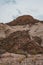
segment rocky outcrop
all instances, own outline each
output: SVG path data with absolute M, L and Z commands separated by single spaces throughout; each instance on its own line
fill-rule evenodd
M 28 58 L 27 58 L 23 55 L 10 53 L 6 52 L 8 53 L 3 54 L 0 60 L 0 65 L 43 65 L 43 54 L 41 55 L 42 54 L 36 55 L 28 55 Z
M 41 39 L 42 39 L 41 45 L 43 46 L 43 23 L 38 23 L 34 25 L 30 28 L 30 29 L 29 33 L 31 37 L 36 37 L 36 36 L 40 38 Z
M 8 52 L 12 53 L 23 54 L 27 53 L 28 55 L 28 53 L 31 54 L 38 54 L 43 53 L 43 47 L 42 47 L 38 44 L 42 42 L 38 42 L 34 40 L 31 40 L 31 38 L 28 31 L 18 31 L 16 32 L 11 33 L 8 37 L 0 41 L 0 48 L 3 49 L 4 49 Z M 39 41 L 40 41 L 40 40 L 39 39 Z M 1 53 L 1 52 L 0 51 L 0 53 Z
M 1 40 L 7 37 L 12 33 L 14 32 L 14 29 L 11 27 L 5 24 L 1 23 L 0 24 L 0 40 Z
M 40 22 L 41 21 L 34 19 L 32 16 L 28 15 L 25 15 L 21 16 L 12 21 L 8 23 L 7 24 L 11 26 L 18 25 L 24 25 L 29 24 L 30 26 L 36 23 Z
M 30 64 L 30 65 L 34 64 L 32 65 L 39 65 L 37 64 L 42 65 L 43 65 L 43 25 L 42 21 L 40 21 L 36 19 L 35 20 L 32 16 L 28 15 L 23 15 L 25 16 L 21 16 L 17 18 L 15 18 L 17 19 L 12 21 L 12 22 L 6 24 L 2 24 L 1 22 L 0 27 L 0 64 L 3 65 L 4 64 L 5 65 L 9 64 L 7 65 L 26 65 L 24 64 L 28 65 Z M 21 63 L 21 64 L 18 63 L 22 62 Z
M 39 43 L 40 46 L 42 42 L 42 39 L 40 37 L 36 36 L 33 37 L 34 41 L 37 41 L 35 42 Z

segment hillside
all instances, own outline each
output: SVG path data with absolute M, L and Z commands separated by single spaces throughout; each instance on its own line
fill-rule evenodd
M 29 64 L 32 65 L 32 64 L 35 65 L 36 62 L 36 65 L 39 65 L 37 64 L 41 65 L 40 64 L 43 65 L 42 61 L 43 63 L 43 22 L 42 24 L 43 21 L 40 21 L 36 19 L 29 15 L 24 15 L 22 16 L 21 16 L 17 18 L 9 23 L 4 24 L 0 23 L 0 64 L 5 65 L 9 64 L 12 65 L 18 65 L 16 64 L 21 65 L 25 65 L 24 63 L 26 63 L 26 65 L 29 65 Z M 20 63 L 21 61 L 21 64 Z
M 33 18 L 32 16 L 28 15 L 22 15 L 24 16 L 20 16 L 14 20 L 8 23 L 7 24 L 11 26 L 18 25 L 23 25 L 30 24 L 34 24 L 40 22 L 39 20 Z

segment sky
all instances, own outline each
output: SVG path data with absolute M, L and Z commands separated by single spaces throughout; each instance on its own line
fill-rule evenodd
M 24 15 L 30 15 L 37 19 L 42 20 L 43 20 L 43 0 L 0 0 L 0 23 L 6 23 L 11 21 L 19 16 Z

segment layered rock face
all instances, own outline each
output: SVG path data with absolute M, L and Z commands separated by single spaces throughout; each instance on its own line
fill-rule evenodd
M 40 21 L 35 19 L 31 16 L 29 15 L 24 15 L 22 16 L 21 16 L 17 18 L 9 23 L 6 23 L 11 26 L 18 25 L 23 25 L 30 24 L 34 24 Z
M 18 64 L 19 65 L 19 63 L 17 62 L 23 62 L 20 64 L 20 65 L 24 65 L 26 64 L 24 64 L 21 64 L 25 62 L 27 65 L 30 63 L 30 65 L 32 64 L 33 62 L 33 65 L 36 65 L 34 64 L 38 65 L 38 64 L 40 65 L 41 64 L 42 65 L 43 65 L 42 61 L 43 63 L 43 60 L 40 59 L 43 59 L 43 21 L 39 21 L 39 20 L 33 18 L 32 16 L 28 15 L 23 15 L 25 16 L 21 16 L 12 21 L 12 22 L 5 24 L 0 23 L 0 64 L 2 64 L 3 65 L 4 62 L 4 65 L 6 65 L 7 65 L 7 61 L 9 64 L 12 62 L 13 63 L 11 65 L 13 65 L 13 64 L 16 65 Z M 37 61 L 36 63 L 37 59 L 39 59 L 39 62 L 37 63 Z M 12 60 L 10 60 L 11 57 Z M 33 60 L 34 57 L 34 62 Z M 20 59 L 19 57 L 20 55 Z M 13 60 L 14 61 L 15 61 L 14 63 Z M 17 63 L 15 64 L 15 62 Z M 40 61 L 40 64 L 39 64 L 39 63 Z M 31 62 L 32 60 L 32 63 Z
M 43 53 L 43 47 L 40 46 L 41 43 L 41 40 L 38 37 L 39 41 L 38 40 L 35 40 L 33 39 L 32 41 L 28 31 L 17 31 L 17 32 L 14 32 L 10 34 L 8 37 L 0 41 L 0 47 L 1 49 L 5 49 L 7 52 L 11 52 L 11 53 L 18 53 L 19 54 L 20 53 L 20 54 L 25 54 L 25 52 L 29 53 L 29 54 L 39 54 L 39 53 Z M 39 41 L 40 41 L 40 42 Z M 40 43 L 40 44 L 39 43 Z M 1 53 L 1 52 L 0 52 Z M 23 52 L 23 53 L 22 53 Z

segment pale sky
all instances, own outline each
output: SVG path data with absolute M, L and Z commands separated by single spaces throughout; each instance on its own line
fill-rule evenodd
M 24 15 L 31 15 L 35 18 L 40 19 L 38 20 L 43 20 L 43 0 L 0 0 L 0 23 L 1 23 L 5 22 L 3 23 L 9 22 L 19 16 Z

